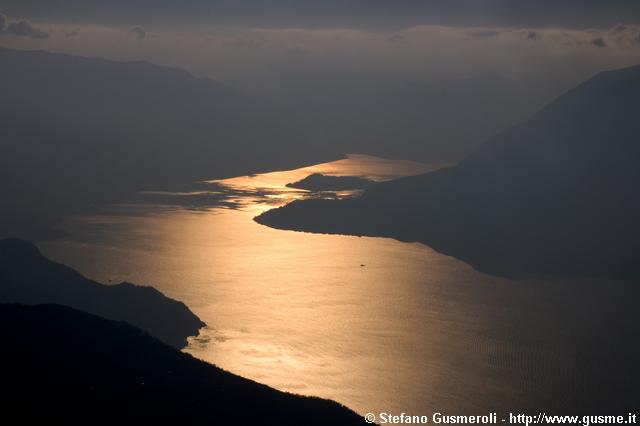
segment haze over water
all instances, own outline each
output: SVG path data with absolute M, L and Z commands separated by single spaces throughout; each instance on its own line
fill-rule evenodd
M 609 359 L 606 349 L 618 329 L 627 325 L 637 291 L 625 283 L 590 280 L 510 280 L 483 275 L 463 263 L 417 243 L 403 243 L 391 239 L 312 234 L 277 230 L 259 225 L 252 220 L 259 212 L 310 194 L 283 186 L 316 172 L 381 180 L 425 172 L 436 167 L 412 162 L 389 161 L 365 156 L 352 156 L 345 160 L 287 172 L 277 172 L 212 182 L 215 187 L 231 194 L 225 205 L 194 209 L 163 205 L 119 205 L 99 214 L 68 217 L 63 226 L 70 237 L 40 245 L 46 255 L 102 282 L 128 281 L 152 286 L 187 305 L 209 326 L 184 350 L 232 372 L 286 391 L 331 398 L 361 413 L 391 412 L 430 415 L 436 411 L 458 414 L 530 407 L 533 401 L 555 401 L 559 406 L 566 397 L 584 388 L 588 376 L 612 374 L 597 363 Z M 347 192 L 320 196 L 355 196 Z M 586 358 L 584 348 L 594 351 Z

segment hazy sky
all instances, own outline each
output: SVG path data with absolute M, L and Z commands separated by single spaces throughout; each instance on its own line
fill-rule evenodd
M 324 73 L 358 73 L 400 76 L 409 79 L 434 80 L 469 76 L 488 71 L 497 72 L 513 78 L 542 80 L 560 85 L 572 84 L 600 70 L 640 63 L 640 2 L 635 0 L 338 0 L 115 0 L 107 2 L 94 0 L 3 0 L 0 4 L 0 46 L 28 49 L 40 49 L 126 60 L 146 59 L 157 63 L 184 67 L 195 73 L 242 85 L 262 75 L 291 74 L 314 76 Z
M 107 2 L 100 0 L 2 0 L 3 7 L 8 14 L 29 16 L 35 19 L 79 24 L 88 22 L 105 25 L 136 24 L 153 24 L 177 27 L 197 25 L 225 25 L 245 27 L 287 27 L 396 29 L 425 24 L 463 26 L 519 26 L 585 28 L 597 27 L 604 28 L 625 20 L 638 21 L 640 13 L 636 0 L 112 0 Z

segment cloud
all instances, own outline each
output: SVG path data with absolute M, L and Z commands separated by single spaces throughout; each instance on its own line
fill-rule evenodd
M 628 27 L 626 25 L 622 24 L 617 24 L 612 28 L 612 32 L 617 33 L 623 32 L 627 31 Z
M 6 16 L 0 13 L 0 35 L 8 35 L 40 39 L 49 38 L 49 33 L 40 30 L 32 25 L 29 21 L 23 20 L 11 20 Z
M 394 34 L 390 36 L 389 36 L 387 40 L 389 43 L 394 44 L 401 43 L 405 41 L 405 39 L 402 35 L 398 34 Z
M 531 26 L 485 27 L 417 26 L 401 30 L 375 31 L 346 29 L 254 28 L 246 30 L 239 28 L 219 28 L 209 31 L 191 30 L 187 32 L 171 29 L 139 27 L 148 37 L 141 41 L 139 31 L 131 32 L 135 26 L 108 27 L 46 23 L 39 24 L 51 30 L 51 38 L 45 41 L 15 36 L 2 41 L 3 46 L 21 49 L 43 48 L 81 56 L 97 56 L 120 60 L 142 60 L 188 69 L 196 75 L 209 77 L 229 83 L 248 91 L 272 90 L 268 86 L 281 75 L 295 75 L 301 81 L 313 82 L 317 75 L 384 75 L 403 80 L 434 81 L 467 77 L 491 70 L 514 79 L 536 79 L 552 81 L 558 87 L 568 87 L 600 70 L 628 66 L 638 62 L 640 51 L 640 25 L 618 22 L 606 28 L 583 30 Z M 65 32 L 77 28 L 81 35 L 76 38 L 65 37 Z M 607 47 L 601 48 L 591 42 L 600 37 Z
M 593 39 L 590 41 L 591 45 L 595 46 L 599 48 L 603 48 L 607 47 L 607 45 L 605 41 L 602 37 L 597 37 Z
M 486 29 L 476 29 L 478 30 L 473 30 L 467 31 L 467 35 L 471 36 L 472 37 L 485 38 L 499 36 L 500 32 L 496 30 Z
M 69 19 L 87 25 L 130 27 L 137 25 L 156 28 L 164 27 L 205 30 L 222 27 L 257 28 L 296 28 L 317 29 L 340 28 L 379 30 L 399 30 L 421 25 L 434 25 L 460 27 L 522 27 L 586 29 L 591 28 L 606 28 L 623 21 L 640 22 L 640 8 L 637 0 L 418 0 L 246 0 L 239 1 L 225 0 L 55 0 L 2 0 L 3 10 L 10 14 L 31 17 L 40 21 L 58 22 Z
M 147 35 L 146 31 L 141 27 L 137 26 L 132 28 L 131 28 L 129 32 L 130 35 L 135 36 L 141 39 L 145 39 Z
M 226 45 L 230 47 L 236 49 L 259 49 L 262 45 L 261 41 L 255 39 L 249 38 L 235 38 Z
M 302 59 L 309 56 L 312 53 L 307 49 L 306 49 L 299 47 L 294 47 L 287 50 L 286 53 L 287 56 L 293 59 Z
M 610 29 L 606 35 L 607 36 L 606 40 L 609 45 L 616 45 L 619 47 L 637 47 L 638 43 L 640 40 L 640 27 L 633 24 L 617 24 Z

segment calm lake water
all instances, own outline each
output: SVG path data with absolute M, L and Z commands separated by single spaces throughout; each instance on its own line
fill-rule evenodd
M 387 239 L 310 234 L 270 229 L 251 220 L 264 210 L 310 194 L 283 186 L 315 172 L 365 177 L 380 180 L 425 172 L 436 167 L 410 162 L 389 161 L 365 156 L 352 156 L 345 160 L 302 169 L 211 182 L 211 197 L 225 198 L 225 203 L 186 209 L 180 199 L 191 195 L 174 193 L 175 205 L 135 204 L 114 206 L 98 214 L 68 217 L 62 227 L 70 234 L 66 239 L 40 244 L 45 254 L 103 283 L 126 281 L 152 286 L 185 303 L 209 325 L 184 351 L 235 373 L 283 390 L 335 399 L 361 413 L 402 412 L 425 416 L 441 410 L 456 414 L 560 406 L 582 392 L 607 391 L 606 385 L 619 389 L 626 373 L 620 367 L 637 353 L 627 349 L 630 337 L 636 337 L 638 287 L 629 283 L 589 280 L 509 280 L 483 275 L 456 259 L 439 254 L 426 246 Z M 354 196 L 349 192 L 319 196 Z

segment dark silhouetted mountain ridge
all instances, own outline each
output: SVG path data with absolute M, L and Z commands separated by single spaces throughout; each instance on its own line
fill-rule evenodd
M 155 424 L 239 425 L 262 424 L 299 425 L 342 424 L 346 425 L 365 424 L 364 419 L 336 402 L 285 393 L 229 373 L 164 344 L 129 324 L 107 320 L 66 307 L 55 305 L 26 306 L 0 303 L 0 336 L 2 340 L 3 386 L 6 392 L 3 402 L 3 417 L 19 418 L 21 422 L 62 422 L 66 424 Z
M 599 74 L 565 94 L 521 124 L 498 135 L 454 167 L 423 175 L 375 185 L 360 198 L 340 201 L 314 200 L 295 202 L 259 216 L 257 222 L 280 228 L 322 232 L 393 237 L 404 241 L 420 241 L 442 252 L 464 260 L 479 270 L 500 275 L 523 276 L 534 274 L 575 274 L 640 279 L 640 222 L 636 219 L 640 208 L 640 102 L 640 66 Z
M 125 321 L 143 329 L 164 342 L 176 347 L 185 347 L 187 337 L 197 334 L 205 324 L 182 303 L 167 297 L 154 288 L 138 286 L 128 283 L 113 285 L 104 285 L 88 279 L 67 266 L 53 262 L 44 257 L 34 245 L 18 239 L 0 239 L 0 303 L 13 303 L 30 304 L 54 303 L 72 307 L 110 319 Z
M 349 176 L 335 176 L 325 175 L 318 173 L 314 173 L 298 181 L 287 184 L 286 187 L 302 189 L 313 191 L 332 191 L 341 190 L 364 189 L 371 185 L 372 181 L 361 178 Z

